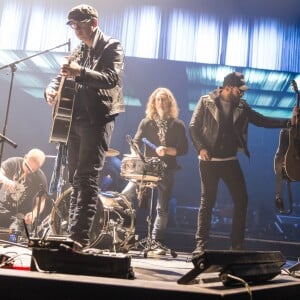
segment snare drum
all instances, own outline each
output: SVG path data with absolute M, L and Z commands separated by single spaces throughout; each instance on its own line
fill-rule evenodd
M 162 178 L 165 167 L 165 163 L 158 158 L 154 157 L 150 158 L 146 158 L 144 163 L 139 157 L 127 155 L 124 155 L 121 165 L 121 171 L 120 175 L 125 178 L 131 180 L 143 181 L 156 182 Z

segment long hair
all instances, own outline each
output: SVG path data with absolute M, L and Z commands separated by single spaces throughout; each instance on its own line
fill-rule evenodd
M 145 113 L 146 113 L 146 117 L 150 119 L 155 119 L 159 117 L 159 115 L 156 109 L 155 105 L 155 101 L 158 94 L 160 94 L 164 95 L 167 100 L 167 101 L 169 108 L 168 116 L 173 118 L 177 118 L 179 114 L 179 110 L 176 99 L 175 98 L 172 92 L 167 88 L 163 87 L 158 87 L 160 88 L 155 89 L 149 97 L 148 100 Z

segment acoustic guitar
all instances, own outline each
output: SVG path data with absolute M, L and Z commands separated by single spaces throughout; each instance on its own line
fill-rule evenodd
M 53 120 L 52 125 L 49 142 L 53 143 L 60 143 L 67 144 L 68 139 L 71 125 L 74 102 L 76 87 L 76 83 L 73 77 L 62 76 L 61 79 L 56 98 L 55 104 L 53 107 L 52 116 Z M 79 50 L 69 57 L 69 62 L 77 60 L 81 57 L 81 53 Z
M 300 181 L 300 134 L 299 117 L 297 117 L 296 123 L 293 127 L 289 128 L 289 144 L 284 160 L 284 166 L 286 174 L 291 181 Z M 292 79 L 291 84 L 291 85 L 296 95 L 296 107 L 299 107 L 299 99 L 300 97 L 296 81 Z

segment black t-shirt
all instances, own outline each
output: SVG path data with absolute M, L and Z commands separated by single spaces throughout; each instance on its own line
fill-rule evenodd
M 47 192 L 47 180 L 45 175 L 43 171 L 39 169 L 38 171 L 30 174 L 24 179 L 23 174 L 24 174 L 23 170 L 22 165 L 24 159 L 20 157 L 13 157 L 8 159 L 3 162 L 1 167 L 5 172 L 5 176 L 14 181 L 16 185 L 15 186 L 15 190 L 12 192 L 7 192 L 1 184 L 0 195 L 0 201 L 2 206 L 13 214 L 20 213 L 26 213 L 32 210 L 34 204 L 34 200 L 41 189 L 41 185 Z

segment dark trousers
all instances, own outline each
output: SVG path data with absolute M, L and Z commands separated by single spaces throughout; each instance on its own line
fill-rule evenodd
M 231 236 L 232 249 L 239 249 L 243 248 L 247 209 L 248 198 L 244 176 L 238 160 L 231 160 L 229 161 L 200 161 L 199 166 L 201 181 L 201 196 L 198 217 L 198 221 L 196 235 L 197 246 L 205 249 L 208 241 L 211 225 L 213 207 L 215 206 L 219 180 L 222 179 L 227 187 L 232 197 L 233 205 L 232 227 Z
M 172 190 L 174 183 L 175 174 L 176 170 L 165 170 L 164 176 L 163 176 L 162 180 L 158 183 L 157 192 L 156 218 L 155 219 L 152 232 L 152 238 L 163 243 L 165 231 L 168 223 L 169 211 L 169 204 L 172 194 Z
M 71 128 L 68 144 L 68 156 L 69 178 L 72 188 L 70 203 L 69 220 L 69 225 L 68 230 L 71 239 L 80 243 L 84 246 L 89 245 L 89 234 L 96 211 L 99 194 L 99 172 L 103 167 L 105 159 L 105 154 L 109 145 L 114 126 L 114 119 L 102 124 L 92 124 L 82 121 L 74 121 Z

